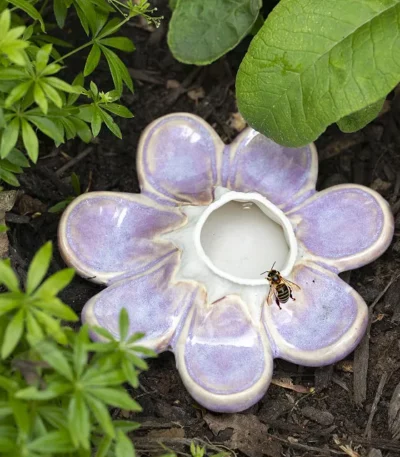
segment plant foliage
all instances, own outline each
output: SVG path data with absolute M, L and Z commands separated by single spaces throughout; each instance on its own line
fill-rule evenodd
M 257 19 L 262 2 L 262 0 L 180 0 L 169 3 L 174 10 L 169 27 L 168 41 L 169 46 L 176 59 L 185 63 L 201 65 L 206 65 L 217 59 L 232 49 L 249 33 Z
M 19 280 L 7 260 L 0 260 L 0 284 L 9 290 L 0 295 L 0 345 L 1 351 L 0 374 L 0 455 L 7 457 L 47 457 L 56 456 L 103 457 L 107 456 L 128 457 L 135 455 L 133 444 L 126 434 L 139 427 L 136 422 L 113 420 L 108 408 L 115 407 L 130 411 L 139 411 L 141 406 L 122 388 L 125 381 L 136 387 L 139 372 L 147 368 L 142 356 L 154 356 L 153 352 L 137 344 L 142 335 L 136 334 L 132 336 L 128 334 L 129 323 L 126 309 L 121 310 L 118 340 L 102 328 L 90 329 L 106 339 L 106 343 L 92 343 L 89 338 L 89 328 L 85 324 L 76 332 L 69 327 L 62 325 L 62 321 L 74 322 L 78 319 L 74 311 L 57 298 L 58 293 L 69 284 L 74 274 L 72 269 L 64 269 L 45 279 L 52 255 L 52 246 L 48 242 L 36 254 L 29 268 L 24 288 L 20 287 Z
M 55 29 L 50 17 L 48 23 L 43 16 L 43 11 L 47 11 L 48 0 L 0 0 L 0 179 L 13 186 L 18 186 L 17 174 L 29 165 L 28 157 L 35 164 L 39 154 L 39 133 L 49 137 L 58 145 L 77 136 L 86 143 L 99 134 L 103 124 L 120 139 L 121 132 L 113 117 L 132 117 L 131 111 L 118 103 L 125 85 L 132 92 L 133 84 L 127 68 L 119 56 L 118 52 L 133 52 L 134 46 L 130 39 L 120 35 L 120 28 L 135 16 L 141 15 L 157 24 L 161 18 L 151 18 L 150 14 L 154 11 L 147 0 L 134 1 L 104 0 L 53 0 L 53 13 L 58 27 L 63 28 L 69 15 L 76 14 L 89 40 L 80 46 L 63 54 L 61 50 L 71 48 L 71 44 L 50 34 Z M 107 63 L 114 87 L 108 92 L 101 91 L 90 78 L 102 59 Z M 86 60 L 83 69 L 70 81 L 65 81 L 63 69 L 68 65 L 68 58 L 77 53 L 86 53 Z
M 333 2 L 329 0 L 282 0 L 269 16 L 253 41 L 241 65 L 237 78 L 237 93 L 239 109 L 248 122 L 256 129 L 283 145 L 300 146 L 315 140 L 330 124 L 337 122 L 346 131 L 362 127 L 377 114 L 379 105 L 400 80 L 400 0 L 339 0 Z

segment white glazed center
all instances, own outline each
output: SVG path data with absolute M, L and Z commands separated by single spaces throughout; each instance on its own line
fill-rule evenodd
M 291 224 L 282 211 L 260 194 L 252 193 L 227 192 L 219 199 L 210 205 L 204 212 L 198 221 L 194 235 L 197 252 L 210 269 L 220 276 L 240 284 L 249 285 L 260 285 L 265 284 L 265 280 L 261 273 L 270 269 L 275 262 L 275 268 L 280 271 L 283 276 L 288 276 L 293 266 L 297 253 L 297 244 Z

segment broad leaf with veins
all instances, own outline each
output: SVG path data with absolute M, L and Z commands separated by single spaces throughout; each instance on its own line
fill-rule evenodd
M 329 125 L 378 102 L 394 88 L 400 79 L 400 0 L 282 0 L 269 16 L 264 25 L 253 41 L 239 69 L 236 86 L 239 108 L 246 120 L 257 130 L 283 145 L 295 147 L 304 145 L 316 139 Z
M 169 28 L 168 39 L 169 46 L 175 58 L 184 63 L 203 65 L 211 63 L 236 46 L 252 28 L 258 16 L 261 5 L 261 0 L 179 0 L 172 3 L 174 9 Z

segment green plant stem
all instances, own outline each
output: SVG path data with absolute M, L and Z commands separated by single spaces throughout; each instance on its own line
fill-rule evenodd
M 75 54 L 92 45 L 96 42 L 97 37 L 84 44 L 72 51 L 62 56 L 54 61 L 55 64 L 60 62 L 67 58 L 68 58 Z M 99 38 L 103 38 L 108 36 L 112 34 L 120 28 L 127 22 L 131 19 L 128 17 L 115 26 L 111 29 L 105 34 L 100 36 Z

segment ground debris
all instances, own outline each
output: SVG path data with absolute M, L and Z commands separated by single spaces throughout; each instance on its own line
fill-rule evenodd
M 368 457 L 382 457 L 382 452 L 378 449 L 372 448 L 368 454 Z
M 310 406 L 306 406 L 301 409 L 301 413 L 307 418 L 322 425 L 327 426 L 331 425 L 334 421 L 334 417 L 329 411 L 323 410 L 318 409 Z
M 281 444 L 275 441 L 268 433 L 268 426 L 262 423 L 257 416 L 250 414 L 246 415 L 242 414 L 235 414 L 227 416 L 219 416 L 209 413 L 204 416 L 204 419 L 215 436 L 227 429 L 232 429 L 233 431 L 231 436 L 224 444 L 230 448 L 235 450 L 239 450 L 249 457 L 261 457 L 264 455 L 271 457 L 280 457 L 282 449 Z
M 315 391 L 314 387 L 307 387 L 302 385 L 298 385 L 294 384 L 291 378 L 274 378 L 271 380 L 271 384 L 273 384 L 282 387 L 286 389 L 292 390 L 299 393 L 312 393 Z
M 395 389 L 392 396 L 389 407 L 388 413 L 388 417 L 389 429 L 391 433 L 393 438 L 397 440 L 400 438 L 400 382 Z
M 10 190 L 12 191 L 4 191 L 0 192 L 0 225 L 5 225 L 5 220 L 6 212 L 10 211 L 13 207 L 15 203 L 18 196 L 18 191 Z M 6 232 L 0 232 L 0 258 L 7 257 L 8 255 L 9 244 L 8 237 Z

